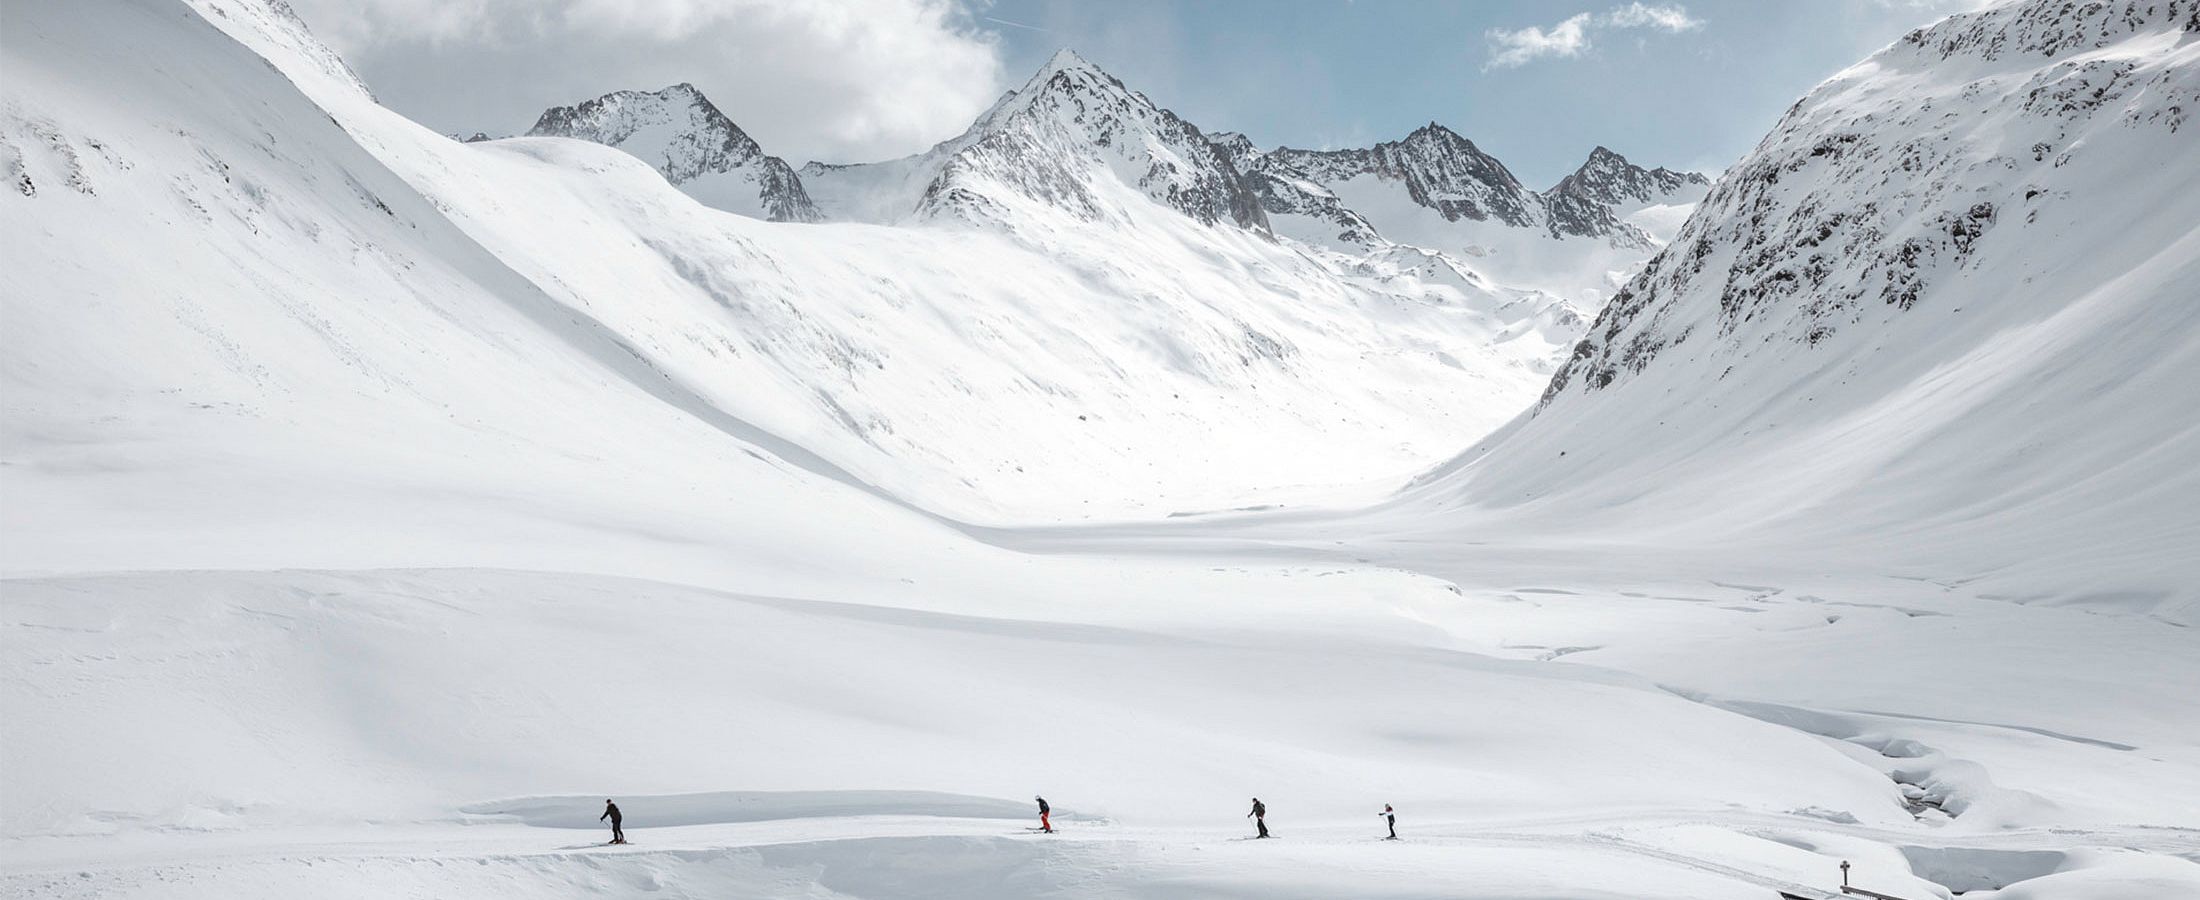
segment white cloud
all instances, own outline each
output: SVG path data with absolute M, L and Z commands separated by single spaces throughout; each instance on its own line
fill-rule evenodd
M 1682 5 L 1648 5 L 1641 2 L 1631 2 L 1599 14 L 1582 13 L 1566 18 L 1547 30 L 1534 26 L 1517 29 L 1491 29 L 1486 34 L 1491 55 L 1482 69 L 1511 68 L 1545 57 L 1575 58 L 1592 48 L 1591 33 L 1600 30 L 1623 29 L 1649 29 L 1677 33 L 1701 28 L 1704 21 L 1691 17 Z
M 302 16 L 358 70 L 385 103 L 441 131 L 507 133 L 525 129 L 542 110 L 621 89 L 650 90 L 690 81 L 772 153 L 791 160 L 869 161 L 913 152 L 957 133 L 998 96 L 1004 86 L 999 47 L 954 0 L 843 0 L 785 3 L 772 0 L 291 0 Z
M 1703 24 L 1701 20 L 1690 17 L 1685 8 L 1678 5 L 1650 6 L 1640 2 L 1632 2 L 1623 7 L 1616 7 L 1606 14 L 1603 22 L 1607 27 L 1620 28 L 1647 27 L 1675 33 L 1700 28 Z
M 1532 26 L 1515 30 L 1491 29 L 1487 34 L 1494 54 L 1484 68 L 1505 68 L 1519 66 L 1540 57 L 1549 56 L 1570 57 L 1578 55 L 1589 46 L 1587 32 L 1593 17 L 1586 12 L 1563 20 L 1548 31 Z

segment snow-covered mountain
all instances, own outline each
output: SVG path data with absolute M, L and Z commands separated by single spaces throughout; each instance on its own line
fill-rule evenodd
M 1600 145 L 1583 165 L 1540 196 L 1546 206 L 1550 230 L 1556 235 L 1609 236 L 1616 242 L 1662 245 L 1672 235 L 1654 233 L 1627 218 L 1650 206 L 1691 206 L 1707 191 L 1711 181 L 1699 173 L 1673 171 L 1665 168 L 1645 169 Z
M 708 208 L 667 184 L 755 188 L 740 178 L 768 161 L 716 172 L 737 132 L 689 90 L 622 96 L 546 116 L 543 130 L 581 129 L 622 149 L 549 136 L 457 143 L 382 109 L 312 38 L 256 1 L 207 2 L 208 18 L 235 23 L 278 64 L 316 66 L 259 83 L 240 76 L 211 90 L 309 108 L 254 126 L 221 108 L 174 101 L 166 130 L 137 125 L 134 83 L 83 100 L 80 73 L 28 46 L 5 115 L 14 176 L 37 192 L 10 198 L 10 246 L 31 248 L 7 267 L 11 304 L 60 284 L 173 308 L 117 329 L 97 304 L 10 305 L 10 333 L 28 338 L 5 391 L 10 410 L 72 418 L 126 395 L 162 407 L 161 385 L 191 383 L 199 404 L 265 411 L 288 408 L 288 397 L 372 393 L 389 383 L 410 385 L 431 408 L 473 405 L 447 395 L 500 381 L 439 367 L 489 350 L 447 343 L 586 348 L 571 377 L 606 366 L 644 393 L 572 405 L 675 402 L 745 434 L 772 434 L 791 453 L 924 509 L 982 521 L 1162 513 L 1383 488 L 1495 427 L 1531 399 L 1586 320 L 1564 302 L 1438 267 L 1390 266 L 1292 249 L 1232 222 L 1202 223 L 1199 188 L 1227 175 L 1228 163 L 1209 148 L 1197 171 L 1162 168 L 1145 189 L 1112 175 L 1083 124 L 1143 122 L 1140 140 L 1208 147 L 1204 137 L 1118 92 L 1125 107 L 1091 105 L 1119 87 L 1071 59 L 990 117 L 963 151 L 944 155 L 929 210 L 985 200 L 1016 206 L 1015 228 L 886 228 L 845 222 L 796 227 Z M 982 174 L 991 163 L 1052 148 L 1081 167 L 1077 189 L 1111 221 L 1087 223 Z M 171 290 L 147 294 L 126 269 L 99 262 L 122 239 Z M 66 362 L 139 342 L 134 364 L 102 367 L 102 388 Z M 476 414 L 512 435 L 534 431 L 494 405 Z M 521 329 L 500 319 L 516 310 L 555 324 Z M 651 162 L 628 152 L 644 145 L 683 151 Z M 64 74 L 34 79 L 31 61 Z M 98 193 L 66 200 L 70 183 Z M 483 315 L 478 331 L 448 324 Z
M 1423 489 L 1475 507 L 1503 507 L 1570 526 L 1682 532 L 1704 541 L 1782 542 L 1822 553 L 1859 553 L 1939 579 L 1979 583 L 2006 597 L 2158 609 L 2194 603 L 2200 555 L 2170 549 L 2200 546 L 2199 432 L 2200 306 L 2190 302 L 2200 271 L 2200 165 L 2188 112 L 2200 95 L 2200 14 L 2193 3 L 2155 0 L 2073 4 L 2036 0 L 1954 17 L 1911 35 L 1811 92 L 1715 187 L 1675 240 L 1606 307 L 1531 416 L 1472 450 Z
M 1237 227 L 1265 237 L 1275 230 L 1319 250 L 1360 257 L 1363 267 L 1389 255 L 1371 252 L 1404 244 L 1453 257 L 1453 265 L 1483 270 L 1493 284 L 1546 295 L 1575 309 L 1594 311 L 1609 294 L 1615 275 L 1640 264 L 1695 202 L 1707 182 L 1698 174 L 1643 169 L 1600 147 L 1578 171 L 1547 192 L 1532 191 L 1469 140 L 1434 122 L 1398 141 L 1352 151 L 1260 150 L 1240 132 L 1207 133 L 1066 49 L 974 121 L 964 133 L 914 156 L 872 164 L 809 163 L 797 174 L 763 151 L 693 88 L 684 84 L 652 94 L 625 92 L 545 112 L 531 134 L 580 138 L 619 147 L 649 161 L 684 191 L 717 208 L 783 220 L 830 220 L 890 224 L 950 221 L 981 225 L 1045 249 L 1062 226 L 1115 228 L 1132 218 L 1133 195 L 1211 227 Z
M 1361 149 L 1313 151 L 1285 147 L 1261 152 L 1238 134 L 1227 135 L 1225 149 L 1247 174 L 1278 232 L 1301 241 L 1343 250 L 1402 243 L 1449 255 L 1507 285 L 1551 291 L 1594 310 L 1610 294 L 1614 275 L 1632 271 L 1670 236 L 1671 225 L 1690 210 L 1709 184 L 1701 174 L 1642 169 L 1600 146 L 1580 169 L 1546 192 L 1524 186 L 1504 164 L 1452 130 L 1432 122 L 1400 140 Z
M 1525 228 L 1540 225 L 1545 220 L 1534 196 L 1498 160 L 1480 151 L 1472 142 L 1433 121 L 1398 141 L 1380 143 L 1369 149 L 1311 151 L 1280 148 L 1261 155 L 1261 161 L 1268 167 L 1301 175 L 1329 187 L 1363 178 L 1393 184 L 1414 204 L 1433 211 L 1448 221 L 1471 220 Z
M 2191 2 L 2048 2 L 1952 19 L 1846 72 L 1798 106 L 1601 322 L 1542 407 L 1390 504 L 1348 507 L 1536 402 L 1565 309 L 1465 261 L 1508 261 L 1396 240 L 1328 247 L 1191 215 L 1137 184 L 1151 161 L 1065 152 L 1099 218 L 1088 220 L 983 170 L 958 182 L 1007 228 L 772 223 L 703 206 L 628 152 L 561 137 L 455 142 L 381 107 L 279 0 L 80 0 L 8 4 L 0 41 L 0 819 L 0 896 L 276 900 L 300 897 L 1318 897 L 1624 900 L 1834 899 L 1844 878 L 1894 896 L 2053 900 L 2200 896 L 2190 837 L 2200 812 L 2194 547 L 2200 173 L 2187 147 L 2200 49 Z M 1431 234 L 1494 233 L 1569 251 L 1611 242 L 1461 217 Z M 633 846 L 598 845 L 602 797 L 618 797 Z M 1285 841 L 1235 840 L 1256 793 Z M 1073 132 L 1057 120 L 1003 142 L 1015 154 Z M 1250 141 L 1208 140 L 1249 181 Z M 1024 832 L 1042 792 L 1061 834 Z M 1316 497 L 1285 509 L 1168 514 Z M 1404 841 L 1378 841 L 1389 802 Z
M 960 135 L 912 157 L 880 163 L 848 165 L 809 164 L 801 171 L 827 217 L 889 224 L 917 220 L 948 219 L 1014 226 L 1027 217 L 1067 214 L 1078 221 L 1122 221 L 1122 209 L 1098 183 L 1102 178 L 1122 183 L 1155 202 L 1206 225 L 1229 224 L 1265 234 L 1266 218 L 1232 161 L 1197 128 L 1072 52 L 1059 51 L 1019 89 L 1007 93 Z
M 1582 166 L 1544 194 L 1549 197 L 1562 197 L 1581 204 L 1599 204 L 1609 207 L 1666 202 L 1692 185 L 1708 188 L 1710 181 L 1699 173 L 1677 172 L 1662 167 L 1648 170 L 1632 164 L 1620 155 L 1600 146 L 1596 148 Z M 1553 228 L 1563 233 L 1585 233 L 1568 229 L 1554 222 Z
M 774 221 L 814 222 L 820 217 L 794 170 L 778 157 L 765 154 L 759 145 L 692 85 L 683 83 L 653 92 L 619 91 L 575 105 L 546 110 L 527 134 L 534 136 L 575 138 L 620 148 L 648 162 L 673 184 L 705 204 Z

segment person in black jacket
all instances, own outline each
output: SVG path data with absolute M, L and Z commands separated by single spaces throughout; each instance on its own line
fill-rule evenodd
M 1046 833 L 1053 833 L 1050 822 L 1050 806 L 1043 797 L 1035 796 L 1038 806 L 1041 819 L 1041 832 Z
M 1393 808 L 1390 804 L 1385 804 L 1384 810 L 1381 814 L 1387 821 L 1389 830 L 1389 834 L 1386 840 L 1398 840 L 1395 828 L 1395 814 Z
M 1265 824 L 1265 806 L 1257 797 L 1252 799 L 1252 807 L 1248 816 L 1256 819 L 1257 833 L 1256 838 L 1269 838 L 1270 836 Z
M 628 843 L 623 835 L 622 824 L 623 817 L 617 805 L 607 798 L 604 812 L 599 817 L 599 822 L 608 819 L 611 825 L 613 838 L 611 844 L 623 844 Z

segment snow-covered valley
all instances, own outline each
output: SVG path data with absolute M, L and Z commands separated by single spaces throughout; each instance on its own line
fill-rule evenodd
M 795 169 L 708 116 L 702 145 L 593 114 L 590 135 L 459 143 L 389 112 L 281 5 L 252 0 L 9 2 L 0 36 L 0 248 L 0 892 L 19 897 L 1153 897 L 1828 898 L 1853 883 L 1907 899 L 2200 897 L 2200 388 L 2200 165 L 2185 118 L 2200 94 L 2200 9 L 2182 0 L 2018 4 L 1943 21 L 1825 83 L 1709 189 L 1602 151 L 1570 182 L 1534 193 L 1448 129 L 1351 152 L 1259 150 L 1188 124 L 1067 54 L 957 137 L 905 161 Z M 602 798 L 624 806 L 633 845 L 602 847 Z M 1060 834 L 1035 834 L 1034 793 L 1050 799 Z M 1280 841 L 1248 841 L 1256 795 Z M 1597 286 L 1643 266 L 1599 315 Z M 1381 841 L 1386 802 L 1404 840 Z

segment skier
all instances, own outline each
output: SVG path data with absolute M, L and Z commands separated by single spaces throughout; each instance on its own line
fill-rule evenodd
M 1255 818 L 1258 831 L 1256 838 L 1263 839 L 1271 837 L 1265 824 L 1265 806 L 1256 796 L 1252 801 L 1252 806 L 1248 816 Z
M 607 818 L 610 822 L 613 838 L 610 844 L 626 844 L 627 842 L 623 835 L 622 824 L 623 816 L 616 804 L 611 800 L 607 798 L 604 813 L 598 817 L 600 822 Z
M 1050 806 L 1042 796 L 1035 796 L 1038 805 L 1041 821 L 1041 832 L 1046 833 L 1053 833 L 1050 822 Z
M 1380 815 L 1386 818 L 1389 830 L 1389 834 L 1386 840 L 1397 840 L 1398 838 L 1395 829 L 1395 814 L 1392 806 L 1386 803 L 1383 811 Z

